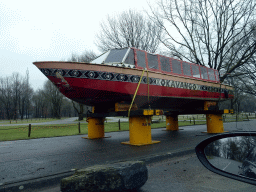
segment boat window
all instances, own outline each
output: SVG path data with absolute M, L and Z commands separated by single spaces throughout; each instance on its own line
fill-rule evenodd
M 183 69 L 183 73 L 184 75 L 191 76 L 191 72 L 190 65 L 189 63 L 184 62 L 182 63 Z
M 162 71 L 171 72 L 170 63 L 170 62 L 169 58 L 164 57 L 160 57 L 161 69 Z
M 108 63 L 117 62 L 121 63 L 123 59 L 123 58 L 125 55 L 127 51 L 127 49 L 115 49 L 111 50 L 109 54 L 104 63 Z
M 129 54 L 127 56 L 127 58 L 126 58 L 124 63 L 129 64 L 134 64 L 132 65 L 136 64 L 134 62 L 134 53 L 133 49 L 130 49 Z
M 171 59 L 172 69 L 173 69 L 173 73 L 182 74 L 181 69 L 181 62 L 179 60 Z
M 214 70 L 210 68 L 208 68 L 209 79 L 215 81 L 215 79 Z
M 221 81 L 219 79 L 219 75 L 218 71 L 215 70 L 214 73 L 215 71 L 216 81 Z
M 157 55 L 147 54 L 148 64 L 149 68 L 154 69 L 158 69 L 158 60 Z
M 208 81 L 208 77 L 207 68 L 200 66 L 201 72 L 201 76 L 203 79 L 207 79 Z
M 137 63 L 139 67 L 141 67 L 146 68 L 145 55 L 145 53 L 141 51 L 136 51 L 137 55 Z
M 199 66 L 197 65 L 192 65 L 192 69 L 193 77 L 200 78 Z

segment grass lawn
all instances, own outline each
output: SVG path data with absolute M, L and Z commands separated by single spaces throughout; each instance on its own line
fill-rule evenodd
M 32 125 L 31 128 L 31 133 L 29 138 L 28 135 L 28 126 L 23 125 L 25 126 L 10 127 L 4 126 L 0 127 L 0 141 L 18 140 L 31 139 L 39 138 L 54 137 L 60 136 L 77 135 L 79 134 L 78 129 L 78 124 L 59 124 L 57 125 L 42 125 L 38 126 Z M 105 123 L 105 132 L 108 132 L 119 131 L 119 125 L 117 122 L 111 122 L 109 123 Z M 80 126 L 80 133 L 81 135 L 86 134 L 88 134 L 88 124 L 86 123 L 81 123 Z M 167 122 L 163 121 L 159 123 L 153 123 L 150 128 L 164 128 L 166 127 L 166 123 Z M 128 131 L 129 129 L 129 123 L 127 122 L 121 122 L 120 125 L 121 129 L 120 131 Z M 181 126 L 194 125 L 189 122 L 179 122 L 179 126 Z M 200 122 L 196 122 L 197 126 L 199 124 L 205 124 L 205 122 L 201 121 Z
M 20 124 L 35 123 L 47 122 L 52 121 L 59 120 L 61 119 L 49 118 L 33 118 L 31 119 L 26 119 L 20 120 L 19 118 L 16 122 L 16 120 L 0 120 L 0 124 Z M 68 117 L 62 117 L 64 118 L 60 118 L 62 119 L 66 119 Z
M 28 126 L 24 125 L 10 126 L 12 127 L 4 126 L 0 126 L 0 141 L 18 140 L 31 139 L 39 138 L 54 137 L 60 136 L 77 135 L 79 134 L 78 128 L 78 124 L 57 124 L 53 125 L 42 125 L 38 126 L 32 125 L 30 137 L 28 137 Z M 179 116 L 179 127 L 186 126 L 191 126 L 195 124 L 197 125 L 206 124 L 205 116 L 199 115 L 193 115 L 186 116 Z M 105 126 L 105 132 L 119 131 L 119 126 L 118 122 L 108 122 L 104 124 Z M 158 128 L 165 128 L 166 126 L 165 117 L 163 117 L 163 121 L 161 116 L 154 116 L 153 119 L 156 120 L 161 119 L 160 123 L 155 123 L 151 124 L 151 129 Z M 80 123 L 80 135 L 88 134 L 88 124 L 85 120 Z M 129 122 L 120 122 L 121 131 L 129 131 Z M 236 115 L 226 115 L 225 122 L 236 121 Z M 238 121 L 242 121 L 246 117 L 239 116 Z M 195 123 L 193 120 L 193 116 L 195 117 Z

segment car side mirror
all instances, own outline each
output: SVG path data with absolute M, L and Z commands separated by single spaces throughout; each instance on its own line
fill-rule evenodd
M 256 185 L 256 132 L 235 132 L 231 133 L 227 133 L 221 134 L 208 138 L 197 145 L 195 149 L 198 158 L 203 165 L 209 170 L 220 175 L 241 181 L 251 184 Z

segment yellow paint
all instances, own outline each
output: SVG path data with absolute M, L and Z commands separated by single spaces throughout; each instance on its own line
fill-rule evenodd
M 104 136 L 104 118 L 94 118 L 90 117 L 86 120 L 88 123 L 88 139 L 92 139 L 103 138 Z
M 207 133 L 223 133 L 224 131 L 222 116 L 222 114 L 206 114 L 207 128 Z
M 159 143 L 161 141 L 152 141 L 151 136 L 151 116 L 131 116 L 133 117 L 129 117 L 129 131 L 130 141 L 126 142 L 122 142 L 122 144 L 136 145 L 137 146 L 146 145 L 155 143 Z
M 163 115 L 163 110 L 155 110 L 155 115 Z
M 149 110 L 145 109 L 144 111 L 143 109 L 143 115 L 148 115 L 146 116 L 153 115 L 154 115 L 154 110 Z
M 122 102 L 118 103 L 115 103 L 115 110 L 116 112 L 121 111 L 128 111 L 130 106 L 130 104 L 126 104 Z M 136 104 L 134 102 L 131 109 L 132 110 L 137 110 L 138 108 Z
M 204 110 L 209 110 L 207 109 L 211 106 L 214 106 L 218 103 L 210 101 L 205 101 L 204 104 Z
M 92 108 L 92 113 L 94 113 L 95 109 L 94 105 Z
M 224 114 L 231 112 L 228 110 L 228 109 L 224 109 Z
M 166 130 L 175 131 L 177 131 L 179 129 L 178 126 L 178 115 L 174 115 L 176 116 L 166 116 Z

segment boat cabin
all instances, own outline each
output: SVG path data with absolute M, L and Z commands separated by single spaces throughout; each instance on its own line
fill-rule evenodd
M 162 73 L 175 75 L 182 76 L 190 78 L 219 83 L 220 82 L 219 78 L 219 74 L 217 70 L 196 64 L 164 56 L 156 54 L 152 54 L 145 51 L 134 48 L 124 48 L 120 49 L 113 49 L 108 51 L 101 55 L 89 63 L 95 64 L 99 64 L 110 65 L 118 67 L 124 67 L 142 69 L 146 68 L 151 71 L 161 72 Z

